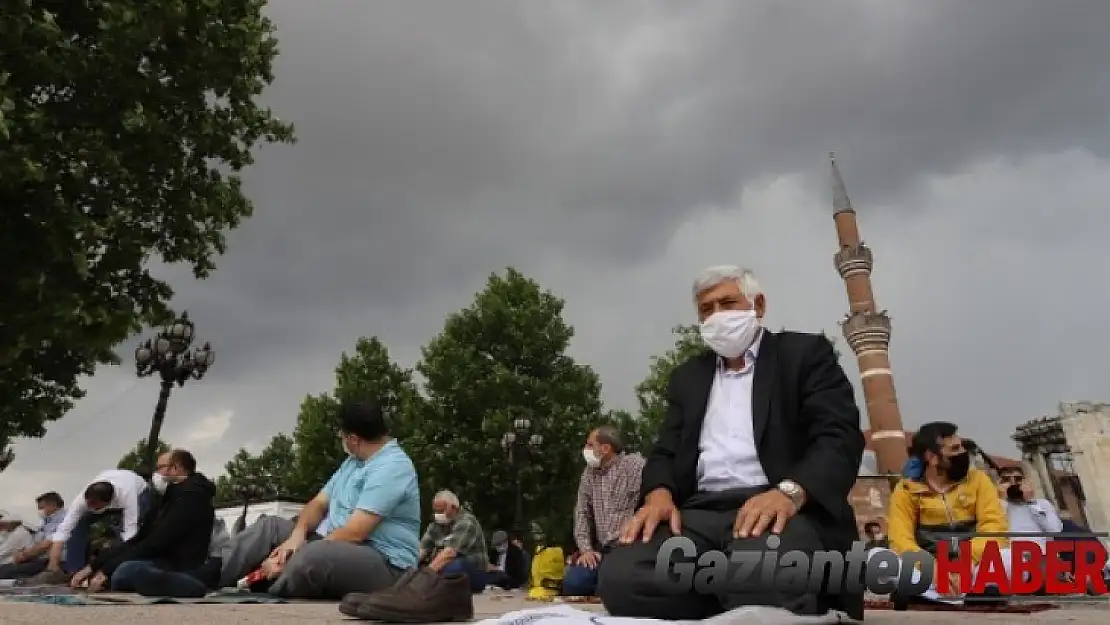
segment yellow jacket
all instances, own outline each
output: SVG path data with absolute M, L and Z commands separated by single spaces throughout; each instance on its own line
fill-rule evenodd
M 929 538 L 928 533 L 946 531 L 988 533 L 1003 533 L 1008 531 L 1008 522 L 1005 510 L 998 496 L 996 487 L 988 475 L 972 466 L 965 479 L 957 483 L 945 493 L 937 493 L 923 481 L 904 479 L 896 486 L 891 496 L 887 530 L 891 549 L 899 554 L 909 551 L 924 550 L 936 554 L 936 544 Z M 1009 542 L 1004 538 L 973 538 L 971 542 L 973 562 L 977 564 L 981 559 L 987 542 L 995 540 L 1004 548 Z

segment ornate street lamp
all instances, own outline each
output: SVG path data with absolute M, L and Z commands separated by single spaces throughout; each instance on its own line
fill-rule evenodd
M 174 384 L 182 387 L 188 379 L 201 379 L 214 362 L 215 354 L 209 343 L 190 351 L 190 347 L 194 339 L 194 324 L 189 319 L 186 312 L 182 316 L 157 334 L 153 340 L 149 339 L 139 345 L 135 351 L 137 377 L 143 378 L 159 374 L 161 381 L 161 389 L 152 419 L 150 433 L 147 439 L 147 447 L 144 469 L 154 472 L 158 442 L 169 398 Z
M 531 433 L 533 425 L 528 418 L 519 418 L 513 421 L 511 430 L 503 435 L 501 439 L 501 445 L 508 455 L 510 464 L 516 466 L 514 530 L 523 531 L 523 505 L 522 484 L 523 466 L 537 455 L 543 443 L 543 436 L 537 433 Z

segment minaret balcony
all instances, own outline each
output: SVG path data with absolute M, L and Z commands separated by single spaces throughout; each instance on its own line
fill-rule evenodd
M 862 311 L 847 315 L 845 319 L 841 324 L 843 335 L 854 353 L 858 354 L 868 351 L 888 351 L 892 328 L 891 320 L 885 311 L 876 312 Z
M 834 255 L 834 264 L 841 277 L 845 279 L 854 275 L 869 275 L 873 267 L 873 252 L 862 242 L 855 246 L 846 245 Z

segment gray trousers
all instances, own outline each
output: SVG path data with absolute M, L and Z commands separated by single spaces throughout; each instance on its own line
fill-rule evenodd
M 270 588 L 269 592 L 274 595 L 287 598 L 318 599 L 340 599 L 350 592 L 373 592 L 391 587 L 404 572 L 389 563 L 377 550 L 369 546 L 337 541 L 316 540 L 307 543 L 291 556 L 283 571 Z M 290 536 L 294 528 L 294 523 L 284 518 L 265 516 L 232 538 L 222 562 L 220 587 L 234 586 L 239 579 L 257 569 L 270 553 Z

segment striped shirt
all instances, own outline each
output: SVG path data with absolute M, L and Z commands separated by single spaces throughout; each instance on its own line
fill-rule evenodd
M 581 478 L 575 510 L 574 535 L 579 551 L 598 550 L 614 542 L 619 538 L 621 525 L 634 515 L 639 496 L 645 459 L 638 453 L 618 455 L 604 467 L 585 469 Z

